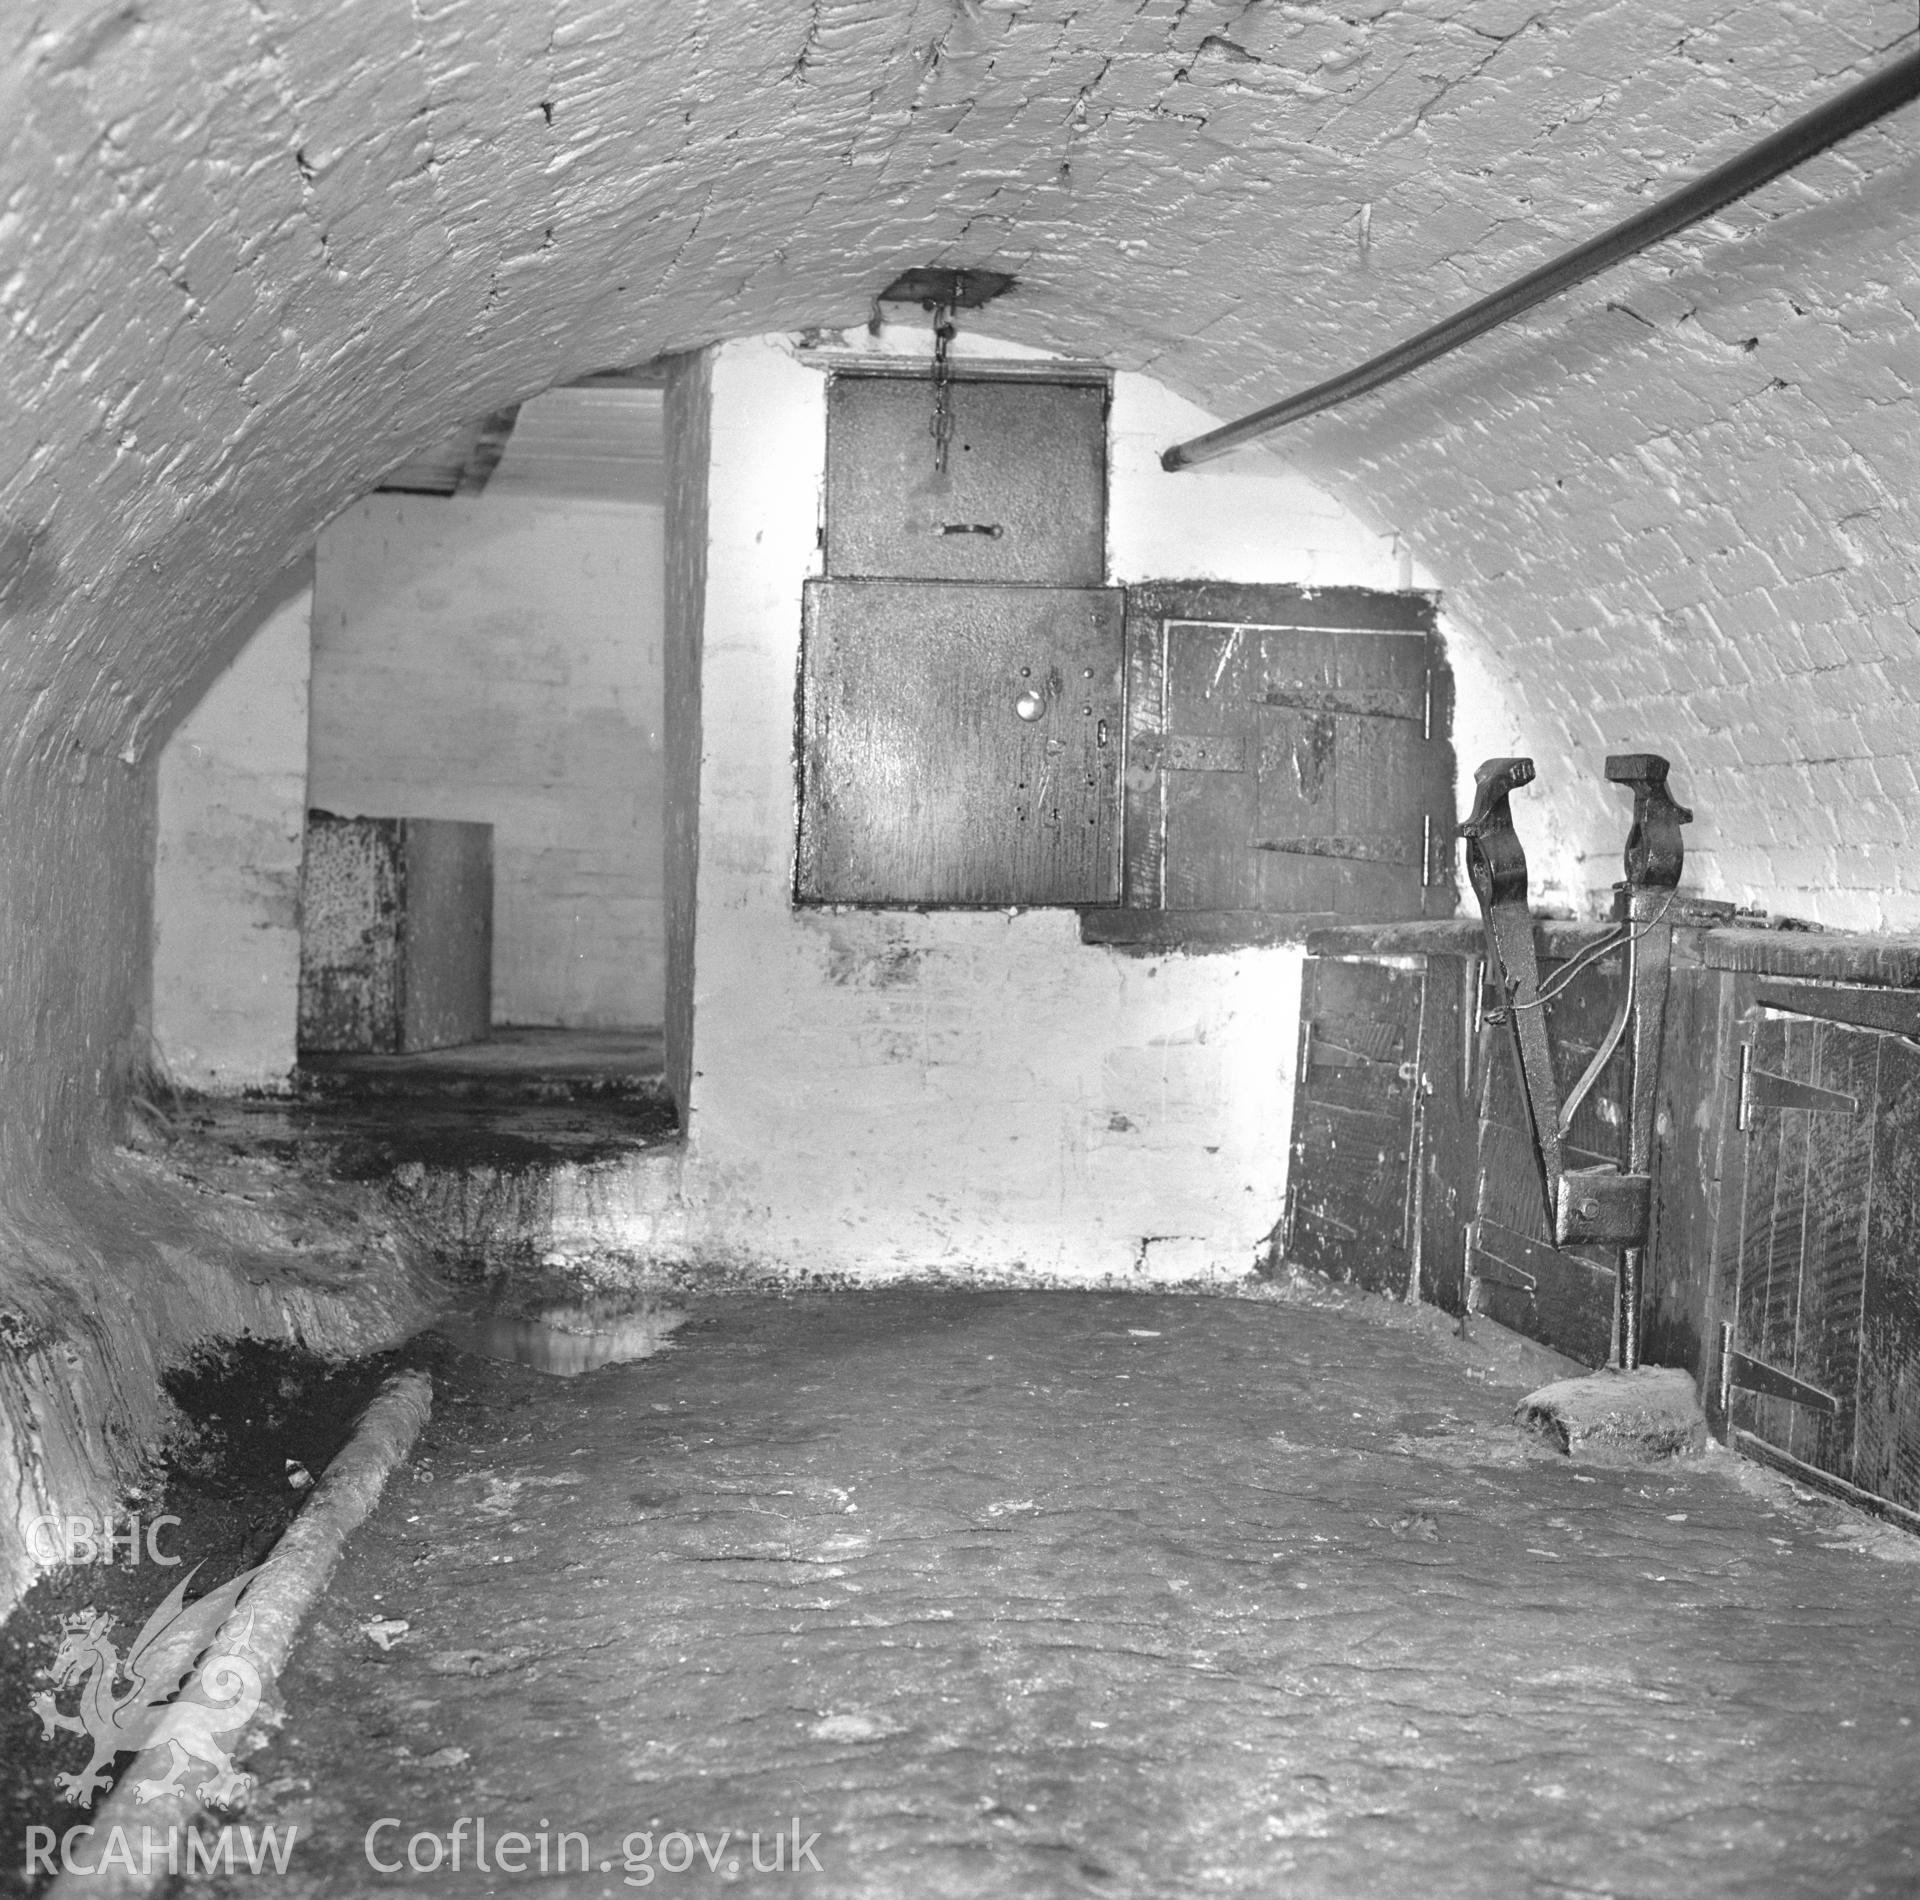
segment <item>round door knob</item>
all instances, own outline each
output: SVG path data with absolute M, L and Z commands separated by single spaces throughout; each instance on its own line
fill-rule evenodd
M 1020 719 L 1029 723 L 1038 722 L 1044 715 L 1047 706 L 1044 697 L 1029 687 L 1022 691 L 1014 703 L 1014 711 Z

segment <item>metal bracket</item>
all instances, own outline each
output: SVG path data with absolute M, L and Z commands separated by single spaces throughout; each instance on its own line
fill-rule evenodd
M 1391 719 L 1426 725 L 1431 720 L 1427 689 L 1416 694 L 1402 688 L 1355 688 L 1339 689 L 1299 686 L 1268 690 L 1253 697 L 1253 704 L 1323 715 L 1350 715 Z
M 1263 852 L 1385 864 L 1410 868 L 1421 862 L 1414 849 L 1402 835 L 1391 832 L 1359 832 L 1346 834 L 1313 835 L 1254 840 L 1251 848 Z
M 1623 1247 L 1643 1244 L 1650 1227 L 1651 1177 L 1645 1174 L 1624 1174 L 1608 1164 L 1600 1167 L 1567 1171 L 1562 1175 L 1554 1225 L 1556 1246 L 1589 1244 Z
M 875 311 L 882 303 L 919 303 L 925 308 L 976 309 L 1015 288 L 1017 280 L 1010 274 L 986 269 L 925 266 L 908 268 L 891 280 L 875 297 Z

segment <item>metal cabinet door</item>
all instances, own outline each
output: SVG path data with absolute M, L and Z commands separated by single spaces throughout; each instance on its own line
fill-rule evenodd
M 945 472 L 937 471 L 931 421 L 936 393 L 929 376 L 836 375 L 828 389 L 826 565 L 830 576 L 910 577 L 962 581 L 1045 582 L 1065 586 L 1096 586 L 1105 578 L 1106 388 L 1102 383 L 956 379 L 949 385 L 954 424 Z
M 999 906 L 1112 904 L 1119 893 L 1123 622 L 1119 590 L 821 580 L 806 588 L 803 664 L 801 821 L 795 890 L 799 901 L 895 905 Z

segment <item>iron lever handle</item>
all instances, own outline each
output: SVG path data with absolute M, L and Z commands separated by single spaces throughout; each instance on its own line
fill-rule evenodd
M 1488 759 L 1477 769 L 1475 801 L 1468 819 L 1457 828 L 1464 841 L 1469 880 L 1481 909 L 1488 942 L 1489 966 L 1500 982 L 1504 999 L 1503 1014 L 1513 1042 L 1549 1229 L 1554 1225 L 1561 1197 L 1563 1135 L 1559 1123 L 1559 1098 L 1541 1001 L 1524 849 L 1514 827 L 1509 804 L 1510 793 L 1533 782 L 1536 770 L 1530 757 Z
M 1668 791 L 1669 760 L 1650 752 L 1608 756 L 1604 775 L 1634 791 L 1633 820 L 1625 849 L 1627 981 L 1617 1015 L 1583 1076 L 1562 1104 L 1547 1037 L 1527 890 L 1525 854 L 1511 820 L 1510 795 L 1536 777 L 1531 758 L 1495 758 L 1478 768 L 1473 810 L 1458 830 L 1466 843 L 1467 871 L 1485 922 L 1491 968 L 1501 981 L 1547 1213 L 1556 1246 L 1597 1239 L 1620 1247 L 1616 1363 L 1629 1370 L 1639 1362 L 1640 1277 L 1650 1226 L 1650 1194 L 1659 1056 L 1673 931 L 1666 915 L 1684 863 L 1680 828 L 1693 817 Z M 1566 1170 L 1563 1147 L 1572 1113 L 1592 1087 L 1631 1025 L 1632 1072 L 1626 1169 Z

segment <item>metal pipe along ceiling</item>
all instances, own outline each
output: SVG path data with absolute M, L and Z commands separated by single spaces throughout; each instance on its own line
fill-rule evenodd
M 1356 368 L 1164 451 L 1160 461 L 1169 472 L 1191 467 L 1287 425 L 1377 389 L 1717 211 L 1920 95 L 1920 51 L 1912 52 L 1642 212 Z

